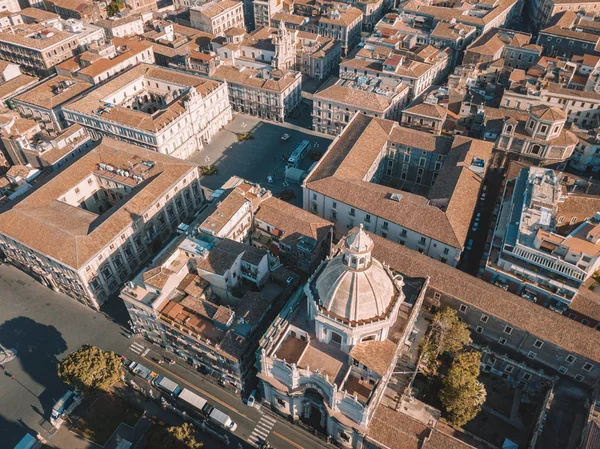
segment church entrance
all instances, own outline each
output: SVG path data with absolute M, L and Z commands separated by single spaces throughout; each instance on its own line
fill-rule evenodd
M 327 420 L 327 416 L 324 404 L 324 397 L 315 388 L 308 388 L 304 393 L 303 413 L 302 414 L 301 420 L 310 427 L 322 433 L 326 433 Z

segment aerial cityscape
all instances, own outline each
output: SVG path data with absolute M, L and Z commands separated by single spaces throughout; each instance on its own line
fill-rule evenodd
M 0 449 L 600 449 L 600 0 L 60 0 L 0 0 Z

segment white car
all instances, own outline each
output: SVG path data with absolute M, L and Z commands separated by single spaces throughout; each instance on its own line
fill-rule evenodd
M 290 137 L 290 135 L 286 133 L 282 135 L 281 138 L 282 141 L 287 141 Z
M 247 401 L 247 405 L 250 407 L 254 407 L 255 403 L 255 394 L 256 390 L 253 390 L 250 394 Z

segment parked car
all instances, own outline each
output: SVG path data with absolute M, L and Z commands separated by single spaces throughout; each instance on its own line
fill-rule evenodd
M 287 141 L 290 137 L 290 135 L 286 133 L 282 135 L 281 138 L 282 141 Z
M 250 407 L 254 407 L 255 403 L 255 398 L 256 390 L 252 390 L 247 400 L 247 405 Z
M 293 281 L 293 277 L 291 276 L 289 277 L 288 277 L 286 281 L 286 285 L 290 285 Z

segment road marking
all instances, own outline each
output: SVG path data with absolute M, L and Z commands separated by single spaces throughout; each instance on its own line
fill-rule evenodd
M 215 401 L 241 416 L 253 422 L 255 422 L 244 414 L 240 412 L 236 409 L 202 389 L 186 380 L 169 370 L 159 365 L 153 361 L 148 358 L 144 358 L 145 360 L 158 368 L 163 370 L 167 372 L 172 376 L 194 389 L 202 393 L 210 398 Z
M 147 349 L 146 348 L 136 342 L 135 342 L 131 344 L 128 349 L 133 352 L 139 355 L 142 355 L 142 352 Z
M 261 430 L 257 428 L 255 428 L 251 434 L 252 435 L 259 435 L 265 438 L 267 438 L 269 433 Z
M 268 421 L 273 423 L 273 424 L 277 422 L 277 420 L 269 416 L 265 415 L 264 414 L 261 418 L 261 421 L 264 420 Z
M 272 426 L 268 427 L 263 424 L 259 423 L 258 425 L 257 423 L 256 429 L 259 429 L 268 432 L 271 430 Z
M 272 432 L 273 435 L 275 435 L 285 441 L 300 449 L 304 449 L 304 447 L 290 440 L 277 432 Z

